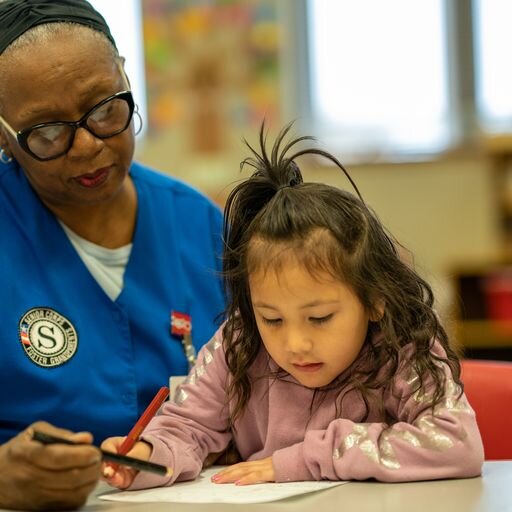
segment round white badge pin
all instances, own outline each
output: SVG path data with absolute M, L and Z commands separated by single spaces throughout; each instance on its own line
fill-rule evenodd
M 20 341 L 26 355 L 37 365 L 49 368 L 59 366 L 70 360 L 76 352 L 78 345 L 78 336 L 75 328 L 67 318 L 51 308 L 38 307 L 28 310 L 20 319 L 18 327 Z

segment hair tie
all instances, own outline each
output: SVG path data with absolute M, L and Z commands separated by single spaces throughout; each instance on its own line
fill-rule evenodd
M 282 185 L 277 188 L 277 191 L 282 190 L 286 188 L 292 188 L 293 185 L 289 183 L 288 184 Z

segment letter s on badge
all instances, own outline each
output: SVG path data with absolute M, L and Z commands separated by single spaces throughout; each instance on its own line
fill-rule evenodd
M 49 368 L 59 366 L 70 360 L 76 352 L 78 345 L 78 336 L 75 328 L 67 318 L 51 308 L 38 307 L 28 310 L 20 319 L 18 327 L 20 341 L 25 353 L 31 361 L 40 366 Z

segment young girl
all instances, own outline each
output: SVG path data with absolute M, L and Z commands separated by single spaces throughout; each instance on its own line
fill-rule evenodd
M 359 197 L 325 184 L 304 183 L 295 158 L 305 154 L 321 154 L 346 172 L 334 156 L 314 148 L 287 155 L 303 137 L 287 143 L 281 151 L 289 126 L 279 136 L 270 154 L 266 151 L 263 127 L 260 133 L 261 152 L 243 162 L 257 169 L 252 176 L 232 190 L 225 209 L 225 283 L 230 299 L 226 322 L 199 354 L 198 360 L 176 397 L 162 408 L 129 454 L 174 468 L 174 476 L 166 478 L 121 467 L 107 480 L 116 487 L 133 489 L 165 485 L 198 477 L 208 456 L 223 451 L 234 442 L 242 461 L 216 473 L 214 482 L 244 484 L 309 480 L 361 480 L 371 478 L 391 482 L 477 476 L 481 472 L 483 449 L 475 417 L 462 391 L 459 362 L 433 308 L 434 297 L 430 286 L 401 259 L 396 244 L 367 205 Z M 109 438 L 102 447 L 115 452 L 124 438 Z

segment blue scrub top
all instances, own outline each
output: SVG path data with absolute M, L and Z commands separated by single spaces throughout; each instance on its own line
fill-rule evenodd
M 212 336 L 221 321 L 216 318 L 226 307 L 220 278 L 222 217 L 220 210 L 207 198 L 187 185 L 134 163 L 130 171 L 138 196 L 138 209 L 132 250 L 124 276 L 124 287 L 117 300 L 112 301 L 93 278 L 74 249 L 54 216 L 41 202 L 27 181 L 22 170 L 14 162 L 8 165 L 0 164 L 0 308 L 3 327 L 0 338 L 2 352 L 0 368 L 0 443 L 5 441 L 36 420 L 45 420 L 65 428 L 92 431 L 98 444 L 107 436 L 127 434 L 160 386 L 167 385 L 169 376 L 187 374 L 188 366 L 180 338 L 170 333 L 170 313 L 174 311 L 191 315 L 193 343 L 198 350 Z

